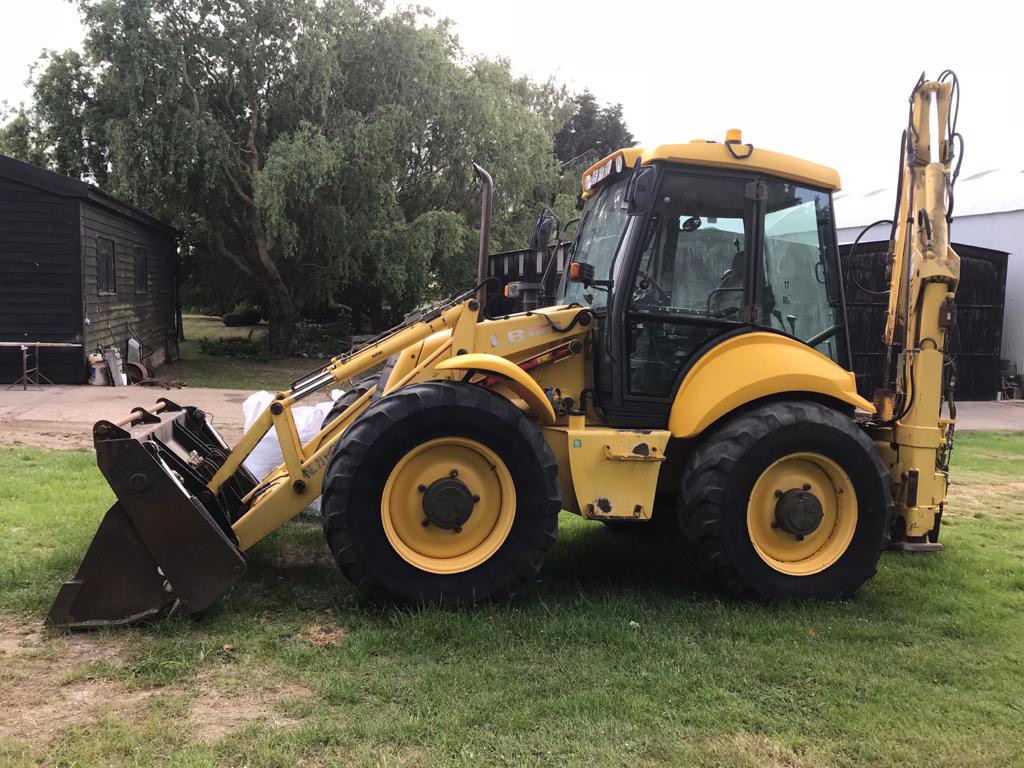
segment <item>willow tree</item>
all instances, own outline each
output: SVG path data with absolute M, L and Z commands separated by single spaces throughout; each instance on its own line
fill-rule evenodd
M 478 212 L 471 169 L 473 159 L 492 169 L 497 181 L 493 243 L 498 247 L 522 244 L 539 202 L 549 198 L 558 181 L 550 126 L 533 106 L 539 88 L 510 74 L 507 63 L 466 59 L 446 24 L 412 11 L 385 13 L 383 3 L 341 0 L 81 0 L 86 37 L 82 54 L 54 54 L 36 79 L 33 110 L 43 151 L 59 169 L 100 180 L 110 191 L 185 229 L 199 256 L 222 266 L 219 279 L 232 286 L 240 281 L 263 296 L 270 321 L 272 352 L 288 352 L 301 308 L 338 296 L 380 325 L 428 297 L 470 280 L 475 262 L 473 228 Z

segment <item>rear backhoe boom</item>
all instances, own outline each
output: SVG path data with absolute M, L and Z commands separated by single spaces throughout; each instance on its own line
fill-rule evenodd
M 909 551 L 939 550 L 938 534 L 948 486 L 948 466 L 955 421 L 940 416 L 943 399 L 949 399 L 951 417 L 955 416 L 951 378 L 952 368 L 945 341 L 956 321 L 955 295 L 960 275 L 960 259 L 950 245 L 949 226 L 952 220 L 952 191 L 955 180 L 954 152 L 957 87 L 955 75 L 947 72 L 936 82 L 920 80 L 912 93 L 909 123 L 904 136 L 897 211 L 890 244 L 891 264 L 889 299 L 884 339 L 887 349 L 883 388 L 874 396 L 883 427 L 873 431 L 893 477 L 897 510 L 893 547 Z M 932 136 L 932 119 L 940 134 Z

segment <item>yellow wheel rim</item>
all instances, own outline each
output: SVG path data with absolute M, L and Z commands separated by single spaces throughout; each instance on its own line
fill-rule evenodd
M 516 501 L 514 482 L 503 461 L 489 448 L 474 440 L 456 437 L 444 437 L 425 442 L 409 451 L 393 469 L 384 488 L 381 504 L 382 523 L 390 545 L 408 563 L 424 571 L 439 574 L 452 574 L 467 571 L 487 561 L 504 544 L 514 520 Z M 428 523 L 424 503 L 426 489 L 454 477 L 478 500 L 472 503 L 472 512 L 455 530 Z
M 855 490 L 846 472 L 835 461 L 816 453 L 794 453 L 776 461 L 764 470 L 753 487 L 747 507 L 747 527 L 750 540 L 761 559 L 775 570 L 788 575 L 805 576 L 819 573 L 834 564 L 848 548 L 856 529 L 858 508 Z M 805 532 L 813 523 L 801 527 L 793 523 L 794 517 L 790 512 L 801 493 L 814 495 L 809 507 L 815 510 L 814 517 L 820 512 L 820 521 L 812 531 Z M 803 517 L 795 517 L 799 523 L 809 523 L 805 513 Z

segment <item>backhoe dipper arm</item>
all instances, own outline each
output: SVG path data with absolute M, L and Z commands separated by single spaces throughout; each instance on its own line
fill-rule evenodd
M 949 244 L 952 198 L 955 122 L 954 97 L 959 98 L 955 75 L 947 71 L 937 82 L 920 79 L 910 98 L 910 119 L 904 138 L 896 216 L 890 245 L 891 275 L 884 341 L 887 349 L 882 388 L 874 394 L 880 425 L 876 436 L 889 464 L 894 483 L 897 513 L 894 525 L 894 545 L 902 549 L 937 549 L 938 532 L 948 484 L 948 458 L 952 446 L 953 422 L 940 417 L 944 386 L 944 372 L 947 361 L 946 338 L 955 321 L 954 298 L 960 275 L 959 258 Z M 934 148 L 931 124 L 933 115 L 941 135 Z M 952 387 L 944 391 L 952 406 Z

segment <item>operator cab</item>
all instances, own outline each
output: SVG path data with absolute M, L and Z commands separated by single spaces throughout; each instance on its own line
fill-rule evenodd
M 597 321 L 594 349 L 596 398 L 611 423 L 663 427 L 676 392 L 687 371 L 702 354 L 726 338 L 751 331 L 771 331 L 797 339 L 849 369 L 849 353 L 833 216 L 832 193 L 839 188 L 838 174 L 828 168 L 741 144 L 737 134 L 724 143 L 704 142 L 622 150 L 601 161 L 584 175 L 583 196 L 586 202 L 559 291 L 559 303 L 578 303 L 592 307 Z

